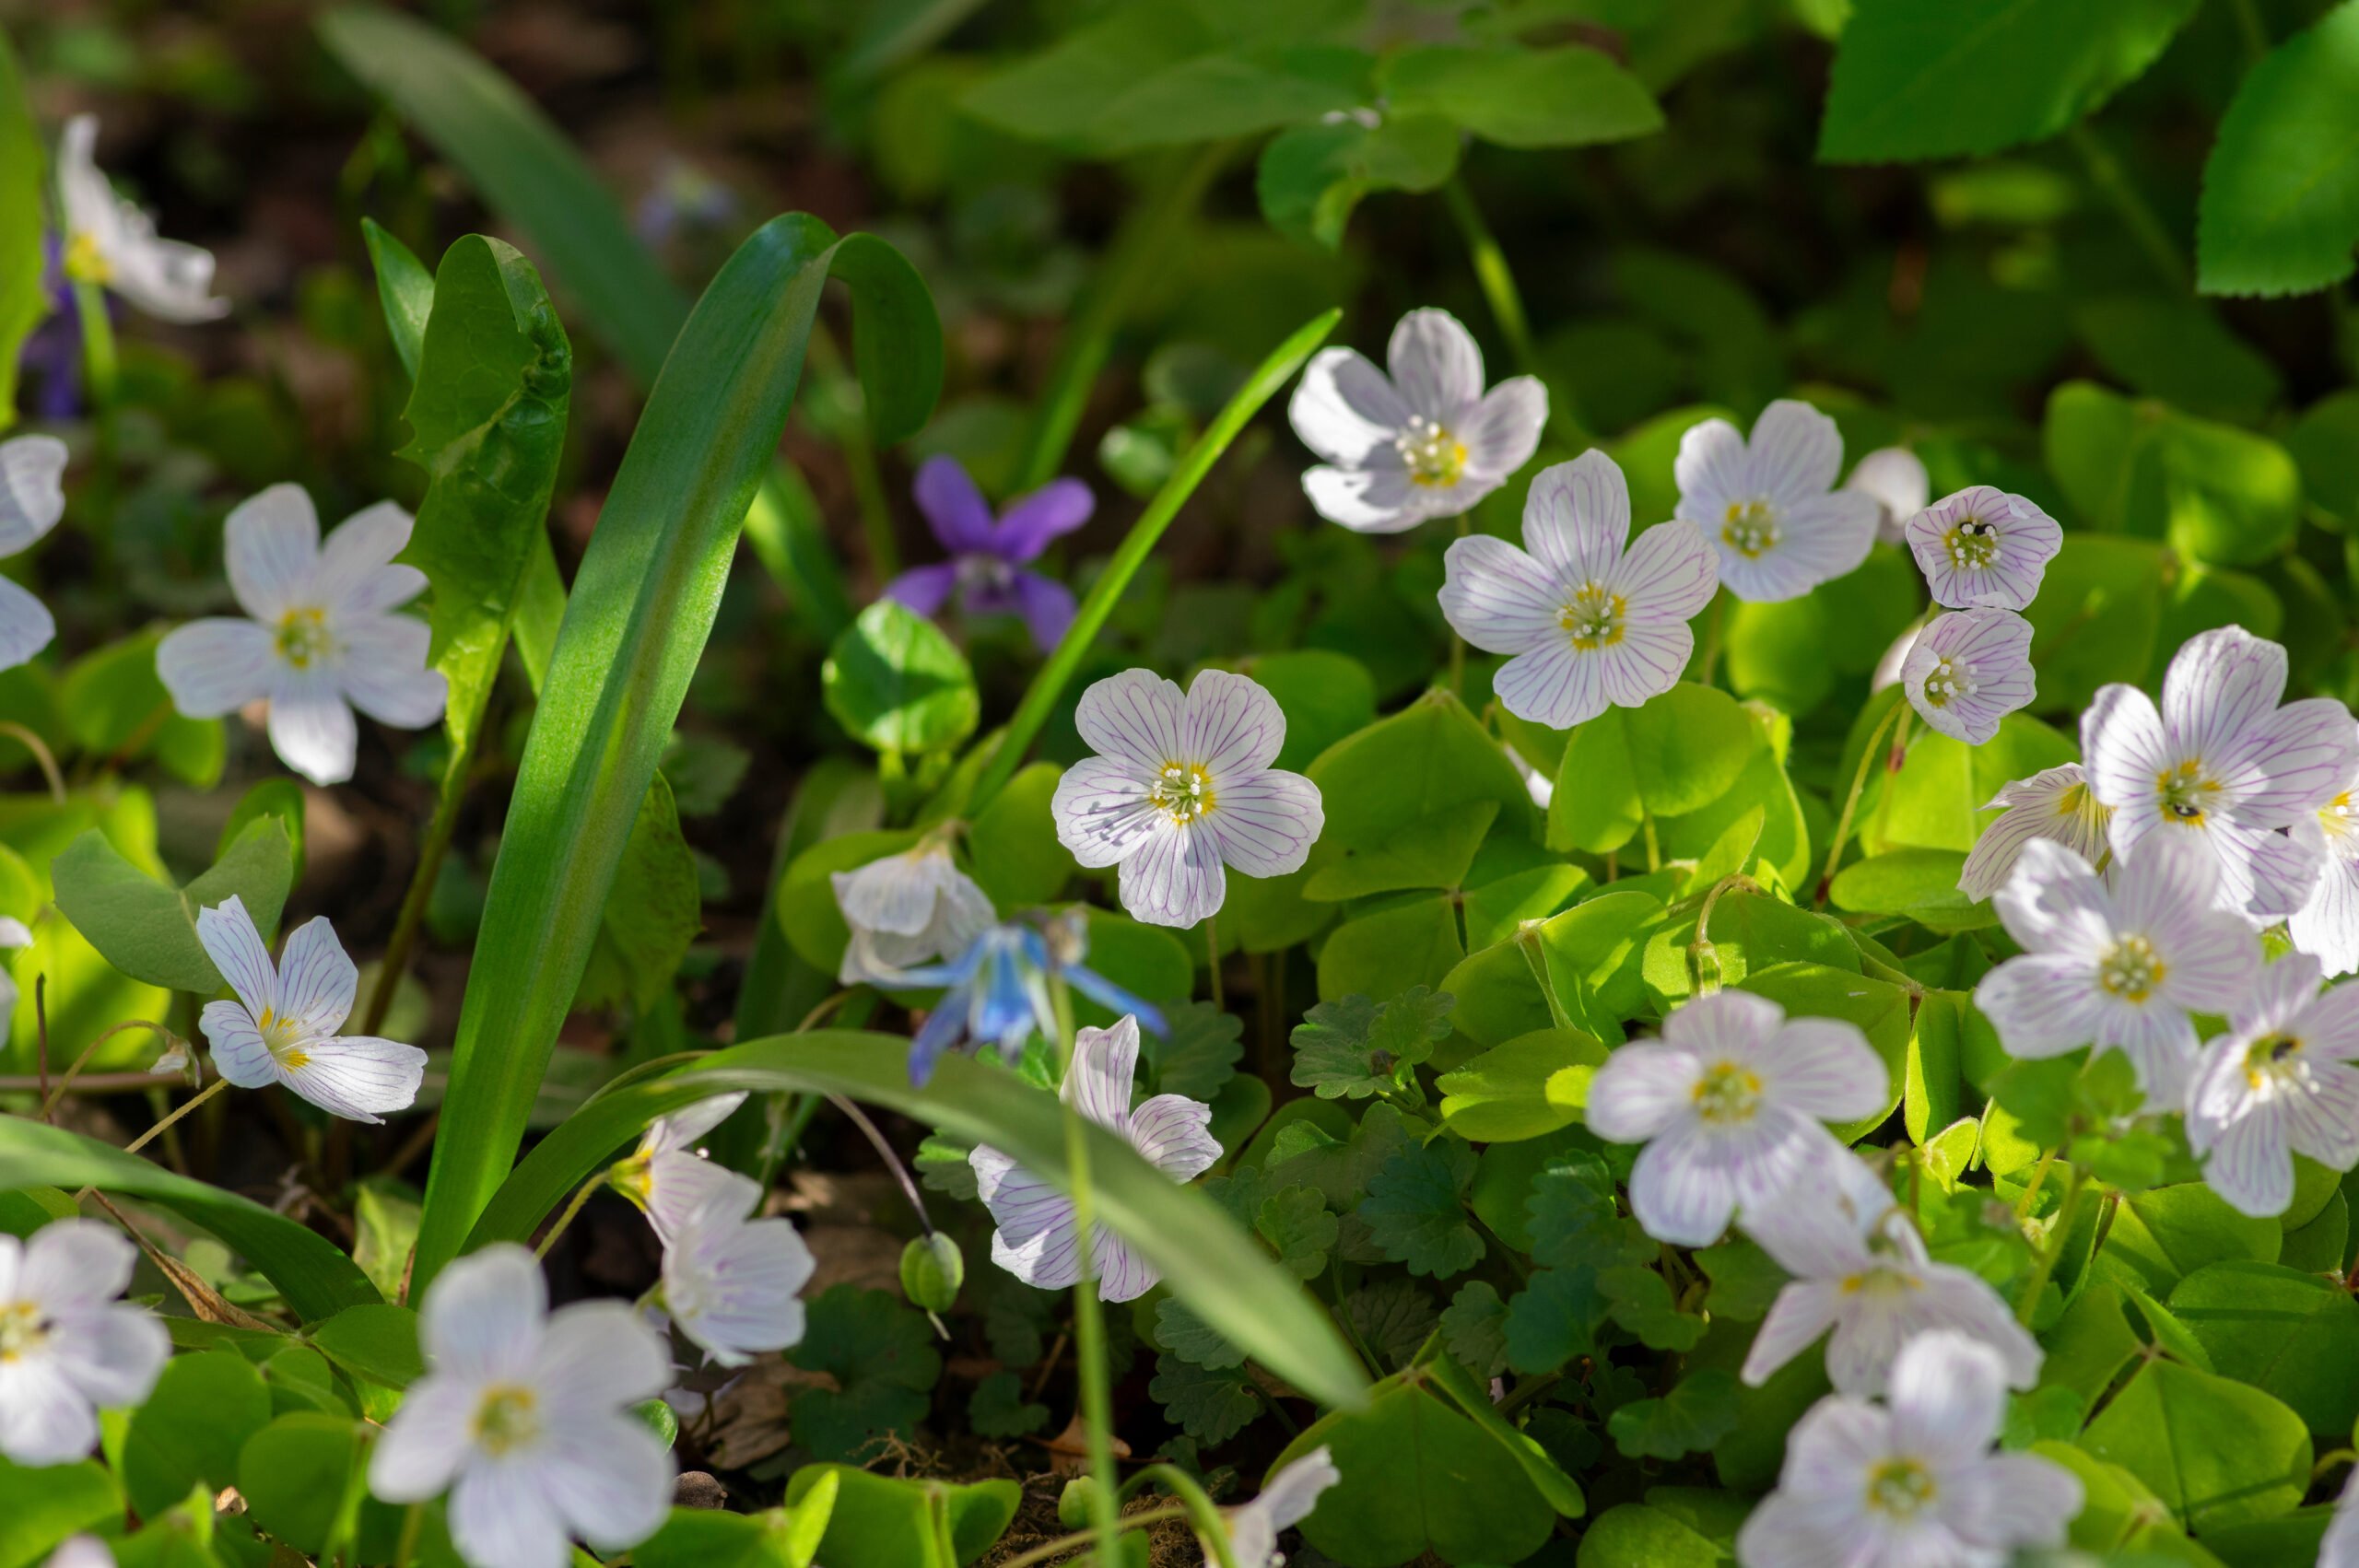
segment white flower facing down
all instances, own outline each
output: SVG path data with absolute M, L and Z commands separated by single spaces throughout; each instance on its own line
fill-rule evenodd
M 1632 1211 L 1650 1237 L 1676 1245 L 1702 1246 L 1718 1240 L 1734 1215 L 1778 1200 L 1809 1167 L 1833 1158 L 1851 1158 L 1820 1123 L 1864 1117 L 1886 1107 L 1889 1078 L 1883 1061 L 1855 1024 L 1826 1018 L 1789 1019 L 1778 1004 L 1750 992 L 1724 991 L 1687 1002 L 1663 1022 L 1661 1037 L 1617 1047 L 1596 1071 L 1587 1100 L 1590 1130 L 1614 1142 L 1645 1142 L 1628 1184 Z
M 2007 1379 L 2001 1359 L 1990 1348 L 1952 1331 L 1919 1335 L 1901 1351 L 1894 1365 L 1887 1406 L 1838 1393 L 1821 1399 L 1790 1433 L 1778 1488 L 1749 1515 L 1737 1539 L 1738 1559 L 1752 1568 L 2001 1568 L 2018 1548 L 2060 1544 L 2083 1499 L 2081 1484 L 2069 1470 L 2034 1455 L 1990 1452 L 2004 1418 Z
M 636 1545 L 664 1522 L 675 1482 L 673 1456 L 629 1407 L 663 1392 L 674 1379 L 669 1355 L 662 1339 L 623 1302 L 582 1302 L 550 1314 L 539 1265 L 522 1246 L 499 1244 L 456 1261 L 437 1277 L 423 1299 L 421 1334 L 428 1372 L 410 1388 L 374 1447 L 368 1478 L 374 1496 L 392 1504 L 424 1502 L 448 1491 L 452 1541 L 473 1568 L 567 1568 L 574 1538 L 610 1551 Z
M 372 1036 L 345 1036 L 335 1033 L 350 1015 L 357 999 L 358 972 L 324 916 L 313 919 L 289 936 L 276 965 L 241 900 L 234 895 L 217 907 L 200 910 L 195 922 L 199 940 L 238 1000 L 207 1002 L 199 1018 L 220 1077 L 239 1088 L 256 1089 L 277 1083 L 333 1115 L 372 1124 L 413 1104 L 422 1082 L 427 1053 L 413 1046 Z
M 1404 316 L 1393 331 L 1388 352 L 1390 377 L 1354 349 L 1328 347 L 1313 357 L 1289 403 L 1289 418 L 1298 438 L 1324 461 L 1303 474 L 1304 491 L 1320 515 L 1356 532 L 1387 533 L 1404 531 L 1429 518 L 1463 514 L 1531 460 L 1547 415 L 1547 392 L 1535 377 L 1518 376 L 1485 392 L 1481 351 L 1467 330 L 1447 311 L 1422 308 Z
M 1825 1357 L 1829 1376 L 1839 1394 L 1882 1396 L 1901 1347 L 1920 1332 L 1952 1328 L 1995 1350 L 2011 1386 L 2027 1389 L 2036 1384 L 2043 1352 L 1991 1286 L 1968 1270 L 1931 1260 L 1920 1235 L 1879 1176 L 1862 1161 L 1847 1153 L 1808 1172 L 1779 1202 L 1752 1211 L 1743 1227 L 1794 1279 L 1783 1287 L 1764 1319 L 1742 1369 L 1743 1382 L 1756 1387 L 1831 1329 Z
M 2328 976 L 2341 976 L 2359 969 L 2359 776 L 2347 777 L 2333 795 L 2315 811 L 2324 851 L 2319 879 L 2306 902 L 2288 920 L 2288 933 L 2295 949 L 2318 956 Z
M 2029 655 L 2033 626 L 2023 616 L 2005 610 L 1979 609 L 1949 612 L 1935 618 L 1917 635 L 1902 664 L 1901 684 L 1910 704 L 1929 726 L 1943 734 L 1977 746 L 1992 739 L 2005 716 L 2026 706 L 2036 696 L 2036 679 Z
M 1685 431 L 1673 469 L 1680 491 L 1676 517 L 1697 525 L 1720 554 L 1719 579 L 1738 600 L 1775 603 L 1798 597 L 1819 584 L 1857 568 L 1874 542 L 1880 512 L 1876 498 L 1860 490 L 1834 488 L 1841 460 L 1842 439 L 1833 420 L 1802 401 L 1774 401 L 1756 420 L 1749 441 L 1724 419 L 1705 420 Z
M 761 1188 L 750 1178 L 723 1170 L 722 1180 L 667 1240 L 662 1268 L 663 1302 L 674 1324 L 721 1366 L 743 1366 L 759 1352 L 780 1350 L 801 1341 L 806 1313 L 799 1294 L 816 1267 L 812 1254 L 791 1221 L 784 1218 L 746 1218 L 762 1199 Z
M 2003 813 L 1982 830 L 1961 870 L 1959 887 L 1975 900 L 1990 898 L 2006 883 L 2025 846 L 2036 837 L 2063 844 L 2090 865 L 2103 867 L 2107 854 L 2110 810 L 2098 802 L 2087 786 L 2083 770 L 2078 763 L 2061 765 L 2003 786 L 1984 809 L 2001 809 Z
M 143 313 L 168 322 L 191 323 L 217 319 L 229 311 L 229 301 L 212 296 L 215 257 L 201 247 L 158 238 L 152 218 L 135 204 L 120 197 L 94 160 L 99 121 L 87 113 L 68 121 L 58 150 L 57 181 L 65 232 L 65 271 L 71 279 L 102 285 Z
M 978 884 L 957 869 L 946 838 L 930 835 L 907 850 L 880 858 L 849 872 L 830 873 L 834 895 L 851 933 L 838 975 L 841 985 L 891 983 L 903 968 L 956 958 L 996 917 L 990 900 Z
M 1059 837 L 1084 868 L 1120 865 L 1119 898 L 1130 915 L 1147 923 L 1187 928 L 1216 913 L 1226 897 L 1225 865 L 1254 877 L 1281 876 L 1300 869 L 1324 825 L 1319 790 L 1304 776 L 1269 766 L 1284 744 L 1286 720 L 1273 697 L 1248 677 L 1214 669 L 1200 673 L 1184 696 L 1177 684 L 1138 668 L 1092 684 L 1078 701 L 1075 719 L 1082 739 L 1097 754 L 1065 770 L 1050 802 Z
M 62 483 L 69 454 L 65 442 L 48 435 L 29 435 L 0 442 L 0 557 L 18 555 L 43 538 L 62 518 L 66 504 Z M 37 596 L 9 578 L 0 577 L 0 670 L 21 665 L 50 644 L 55 633 L 54 618 Z
M 2191 1150 L 2206 1157 L 2205 1180 L 2227 1202 L 2248 1215 L 2269 1218 L 2284 1213 L 2294 1195 L 2293 1153 L 2299 1153 L 2340 1171 L 2359 1164 L 2359 989 L 2344 987 L 2320 992 L 2321 966 L 2310 956 L 2293 953 L 2263 967 L 2249 994 L 2231 1015 L 2231 1032 L 2204 1046 L 2186 1096 L 2185 1125 Z
M 2177 839 L 2202 847 L 2218 863 L 2220 905 L 2263 925 L 2293 916 L 2309 900 L 2323 866 L 2316 815 L 2359 771 L 2359 732 L 2343 705 L 2329 697 L 2280 704 L 2289 672 L 2285 649 L 2233 626 L 2202 633 L 2183 644 L 2165 673 L 2160 708 L 2140 690 L 2123 684 L 2102 687 L 2082 719 L 2082 750 L 2091 789 L 2112 812 L 2108 837 L 2118 860 L 2134 862 L 2150 840 Z
M 1906 522 L 1927 506 L 1930 496 L 1930 477 L 1922 461 L 1907 448 L 1892 447 L 1874 450 L 1859 459 L 1843 487 L 1870 496 L 1878 505 L 1877 540 L 1886 543 L 1904 543 Z
M 2055 520 L 2028 499 L 1983 485 L 1956 492 L 1909 518 L 1903 531 L 1935 603 L 1954 609 L 2025 609 L 2036 598 L 2047 564 L 2060 552 L 2063 532 Z
M 1688 621 L 1709 603 L 1718 582 L 1716 555 L 1694 524 L 1672 521 L 1649 528 L 1626 549 L 1632 516 L 1625 475 L 1610 457 L 1594 449 L 1576 461 L 1544 469 L 1532 483 L 1523 513 L 1524 550 L 1485 534 L 1460 538 L 1449 547 L 1439 603 L 1447 620 L 1467 642 L 1490 653 L 1512 655 L 1494 677 L 1493 689 L 1509 713 L 1553 729 L 1570 729 L 1614 706 L 1637 707 L 1676 685 L 1694 648 Z
M 395 728 L 418 729 L 439 720 L 447 696 L 444 675 L 425 666 L 430 634 L 424 621 L 392 613 L 428 586 L 422 571 L 392 561 L 410 538 L 413 519 L 392 502 L 371 506 L 345 521 L 322 544 L 312 501 L 299 486 L 286 483 L 262 491 L 231 512 L 227 522 L 226 561 L 230 586 L 249 619 L 215 616 L 175 628 L 157 648 L 157 671 L 180 713 L 192 718 L 223 717 L 255 700 L 267 700 L 269 737 L 281 760 L 317 785 L 341 783 L 352 775 L 358 743 L 353 708 Z
M 745 1104 L 745 1092 L 714 1096 L 651 1123 L 632 1154 L 616 1164 L 607 1174 L 611 1185 L 642 1210 L 659 1239 L 668 1245 L 706 1201 L 734 1180 L 734 1173 L 704 1158 L 696 1145 Z M 749 1199 L 741 1213 L 751 1210 L 754 1200 Z
M 2004 1048 L 2016 1058 L 2050 1058 L 2087 1046 L 2128 1054 L 2151 1104 L 2177 1101 L 2198 1045 L 2190 1012 L 2226 1013 L 2243 1002 L 2260 967 L 2259 942 L 2240 919 L 2215 908 L 2216 864 L 2199 846 L 2163 840 L 2112 872 L 2111 887 L 2085 860 L 2060 843 L 2040 837 L 2028 843 L 1994 904 L 2007 930 L 2025 950 L 1982 977 L 1975 1001 L 1995 1027 Z
M 135 1407 L 147 1398 L 171 1351 L 164 1323 L 145 1309 L 117 1301 L 130 1282 L 137 1253 L 133 1242 L 99 1223 L 70 1218 L 44 1225 L 26 1240 L 0 1234 L 0 1457 L 25 1468 L 63 1464 L 86 1457 L 99 1443 L 98 1409 Z
M 1249 1503 L 1225 1512 L 1224 1518 L 1230 1551 L 1239 1568 L 1282 1568 L 1285 1560 L 1276 1548 L 1279 1534 L 1311 1515 L 1321 1493 L 1342 1480 L 1329 1447 L 1322 1445 L 1286 1463 L 1268 1477 L 1260 1493 Z M 1212 1544 L 1203 1543 L 1206 1563 L 1216 1561 Z
M 1137 1020 L 1126 1014 L 1109 1029 L 1080 1028 L 1060 1097 L 1091 1121 L 1126 1139 L 1140 1154 L 1178 1182 L 1189 1182 L 1211 1166 L 1223 1151 L 1208 1131 L 1210 1106 L 1175 1094 L 1158 1094 L 1131 1108 L 1139 1038 Z M 997 1224 L 992 1242 L 992 1260 L 1027 1284 L 1049 1291 L 1072 1287 L 1081 1279 L 1083 1264 L 1073 1201 L 1060 1188 L 986 1144 L 969 1153 L 980 1195 Z M 1101 1300 L 1119 1303 L 1134 1299 L 1156 1284 L 1160 1272 L 1101 1223 L 1092 1241 L 1091 1270 Z

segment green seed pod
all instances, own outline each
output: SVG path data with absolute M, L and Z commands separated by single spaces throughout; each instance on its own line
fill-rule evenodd
M 905 1295 L 913 1305 L 930 1311 L 946 1311 L 954 1305 L 964 1279 L 964 1258 L 957 1244 L 945 1235 L 938 1233 L 911 1239 L 901 1258 L 900 1276 Z

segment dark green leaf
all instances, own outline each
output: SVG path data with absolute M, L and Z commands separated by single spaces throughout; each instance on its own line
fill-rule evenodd
M 795 1366 L 833 1375 L 839 1387 L 804 1389 L 795 1397 L 790 1414 L 797 1442 L 826 1459 L 855 1463 L 871 1457 L 875 1445 L 891 1434 L 906 1435 L 924 1417 L 943 1365 L 925 1316 L 901 1305 L 887 1292 L 838 1284 L 809 1302 L 806 1335 L 787 1355 Z
M 284 825 L 274 814 L 253 821 L 214 867 L 178 890 L 138 871 L 95 828 L 82 834 L 52 866 L 57 903 L 85 938 L 124 974 L 149 983 L 209 997 L 225 985 L 196 934 L 197 912 L 239 896 L 267 943 L 274 933 L 293 879 L 293 853 Z
M 2359 164 L 2352 157 L 2359 143 L 2359 5 L 2343 4 L 2309 29 L 2283 42 L 2245 76 L 2220 126 L 2204 174 L 2197 238 L 2199 285 L 2206 293 L 2276 295 L 2325 288 L 2353 275 L 2354 243 L 2359 243 Z
M 1738 1386 L 1734 1377 L 1723 1371 L 1707 1370 L 1689 1374 L 1661 1398 L 1641 1398 L 1620 1407 L 1609 1419 L 1608 1427 L 1621 1451 L 1631 1457 L 1670 1459 L 1710 1447 L 1736 1425 Z
M 1149 1394 L 1162 1406 L 1167 1418 L 1201 1443 L 1213 1446 L 1227 1441 L 1260 1414 L 1263 1404 L 1249 1376 L 1238 1366 L 1218 1370 L 1196 1365 L 1168 1352 L 1157 1357 L 1156 1371 L 1149 1386 Z
M 1469 1223 L 1462 1194 L 1474 1175 L 1476 1161 L 1472 1149 L 1460 1139 L 1445 1138 L 1392 1156 L 1369 1180 L 1369 1195 L 1356 1211 L 1389 1259 L 1407 1264 L 1411 1274 L 1444 1280 L 1472 1267 L 1483 1258 L 1484 1242 Z

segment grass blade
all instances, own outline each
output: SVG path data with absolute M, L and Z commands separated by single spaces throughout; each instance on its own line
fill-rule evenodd
M 711 285 L 675 344 L 616 476 L 573 588 L 521 767 L 489 890 L 454 1048 L 451 1084 L 429 1176 L 414 1281 L 419 1290 L 452 1258 L 512 1163 L 557 1035 L 577 989 L 620 858 L 711 627 L 745 510 L 785 425 L 823 285 L 831 275 L 850 283 L 859 313 L 853 348 L 874 424 L 893 440 L 921 425 L 940 388 L 942 344 L 931 300 L 913 270 L 886 243 L 863 235 L 839 240 L 816 218 L 793 214 L 772 220 L 746 240 Z
M 945 1057 L 926 1089 L 910 1085 L 902 1038 L 848 1031 L 820 1031 L 755 1041 L 710 1055 L 691 1071 L 610 1092 L 589 1103 L 545 1139 L 504 1184 L 468 1239 L 469 1247 L 527 1238 L 566 1196 L 630 1142 L 651 1119 L 713 1094 L 734 1091 L 837 1094 L 898 1111 L 963 1141 L 992 1143 L 1051 1180 L 1064 1177 L 1063 1125 L 1059 1100 L 1003 1071 L 963 1055 Z M 1159 1269 L 1171 1291 L 1255 1360 L 1324 1405 L 1356 1405 L 1367 1387 L 1365 1373 L 1325 1314 L 1297 1281 L 1255 1245 L 1202 1192 L 1176 1184 L 1118 1138 L 1092 1126 L 1089 1151 L 1097 1215 Z
M 308 1322 L 327 1317 L 349 1306 L 381 1303 L 381 1297 L 362 1271 L 332 1242 L 293 1221 L 239 1195 L 182 1176 L 148 1161 L 92 1139 L 22 1117 L 0 1117 L 0 1191 L 50 1185 L 70 1192 L 84 1187 L 156 1202 L 210 1233 L 247 1259 L 276 1286 L 290 1306 Z
M 5 36 L 0 36 L 0 432 L 15 422 L 19 357 L 24 343 L 46 313 L 43 232 L 46 227 L 44 180 L 45 158 L 14 52 Z

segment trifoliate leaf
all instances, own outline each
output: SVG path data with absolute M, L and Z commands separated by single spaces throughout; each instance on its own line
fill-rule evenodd
M 1202 1000 L 1165 1009 L 1168 1035 L 1150 1047 L 1149 1061 L 1156 1093 L 1175 1094 L 1201 1102 L 1210 1102 L 1234 1076 L 1243 1054 L 1241 1018 Z
M 823 1460 L 858 1463 L 882 1436 L 912 1429 L 926 1414 L 943 1365 L 925 1316 L 901 1304 L 890 1293 L 839 1284 L 809 1303 L 806 1334 L 787 1356 L 796 1367 L 833 1375 L 839 1387 L 805 1389 L 792 1400 L 790 1420 L 795 1438 Z
M 1149 1386 L 1149 1394 L 1162 1406 L 1167 1418 L 1202 1444 L 1216 1445 L 1228 1440 L 1260 1414 L 1263 1402 L 1246 1374 L 1240 1369 L 1215 1370 L 1196 1366 L 1168 1352 L 1158 1356 L 1156 1374 Z
M 968 1405 L 969 1424 L 978 1436 L 992 1439 L 1004 1439 L 1030 1434 L 1046 1426 L 1050 1413 L 1044 1405 L 1025 1401 L 1023 1380 L 1014 1372 L 1001 1371 L 987 1375 L 978 1385 Z
M 1422 985 L 1381 1005 L 1357 994 L 1312 1007 L 1290 1036 L 1296 1055 L 1289 1080 L 1297 1086 L 1311 1088 L 1322 1098 L 1367 1098 L 1394 1082 L 1399 1071 L 1429 1059 L 1435 1045 L 1449 1035 L 1448 1015 L 1455 1002 L 1449 993 L 1432 993 Z
M 1611 1316 L 1651 1349 L 1684 1352 L 1693 1349 L 1708 1326 L 1703 1316 L 1680 1311 L 1664 1277 L 1655 1270 L 1637 1265 L 1625 1265 L 1602 1270 L 1598 1277 L 1599 1289 L 1609 1299 Z
M 1372 1176 L 1395 1154 L 1418 1144 L 1426 1129 L 1422 1123 L 1414 1124 L 1391 1104 L 1378 1103 L 1368 1107 L 1346 1141 L 1338 1143 L 1304 1120 L 1284 1129 L 1265 1169 L 1273 1182 L 1306 1185 L 1320 1191 L 1329 1206 L 1342 1213 L 1355 1209 L 1367 1191 Z M 1298 1132 L 1306 1135 L 1298 1151 L 1288 1153 L 1288 1136 Z
M 1430 1297 L 1411 1281 L 1395 1278 L 1353 1292 L 1344 1301 L 1346 1315 L 1364 1341 L 1381 1359 L 1393 1365 L 1403 1365 L 1414 1357 L 1439 1321 Z
M 1392 1155 L 1369 1182 L 1369 1195 L 1356 1210 L 1390 1261 L 1406 1263 L 1412 1274 L 1446 1279 L 1473 1266 L 1483 1257 L 1484 1242 L 1470 1223 L 1461 1194 L 1473 1176 L 1477 1161 L 1471 1147 L 1452 1137 Z
M 1605 1319 L 1609 1304 L 1598 1288 L 1593 1270 L 1580 1269 L 1546 1269 L 1533 1274 L 1524 1289 L 1508 1300 L 1504 1328 L 1506 1352 L 1510 1365 L 1519 1372 L 1537 1374 L 1555 1371 L 1576 1356 L 1593 1352 L 1595 1334 Z
M 1254 1229 L 1276 1250 L 1280 1264 L 1302 1279 L 1312 1279 L 1326 1269 L 1328 1253 L 1336 1245 L 1340 1223 L 1326 1209 L 1320 1192 L 1297 1185 L 1263 1199 L 1254 1218 Z
M 1475 1281 L 1461 1286 L 1440 1319 L 1445 1342 L 1452 1355 L 1479 1377 L 1485 1379 L 1500 1375 L 1508 1367 L 1507 1340 L 1507 1306 L 1488 1281 Z
M 1553 1165 L 1535 1176 L 1525 1208 L 1530 1219 L 1532 1260 L 1544 1267 L 1606 1269 L 1621 1263 L 1641 1263 L 1651 1259 L 1658 1250 L 1634 1222 L 1619 1216 L 1611 1195 L 1611 1184 L 1601 1162 L 1590 1161 Z
M 1242 1365 L 1247 1356 L 1216 1330 L 1204 1323 L 1188 1305 L 1174 1297 L 1167 1297 L 1157 1303 L 1155 1340 L 1163 1350 L 1185 1362 L 1212 1370 L 1223 1370 Z
M 1631 1457 L 1676 1458 L 1685 1454 L 1708 1449 L 1735 1427 L 1738 1417 L 1736 1378 L 1727 1372 L 1715 1369 L 1692 1373 L 1662 1398 L 1634 1400 L 1613 1412 L 1608 1426 L 1621 1452 Z
M 1242 1165 L 1226 1175 L 1209 1177 L 1203 1184 L 1202 1190 L 1230 1215 L 1241 1227 L 1251 1228 L 1255 1223 L 1261 1205 L 1272 1188 L 1260 1165 Z

